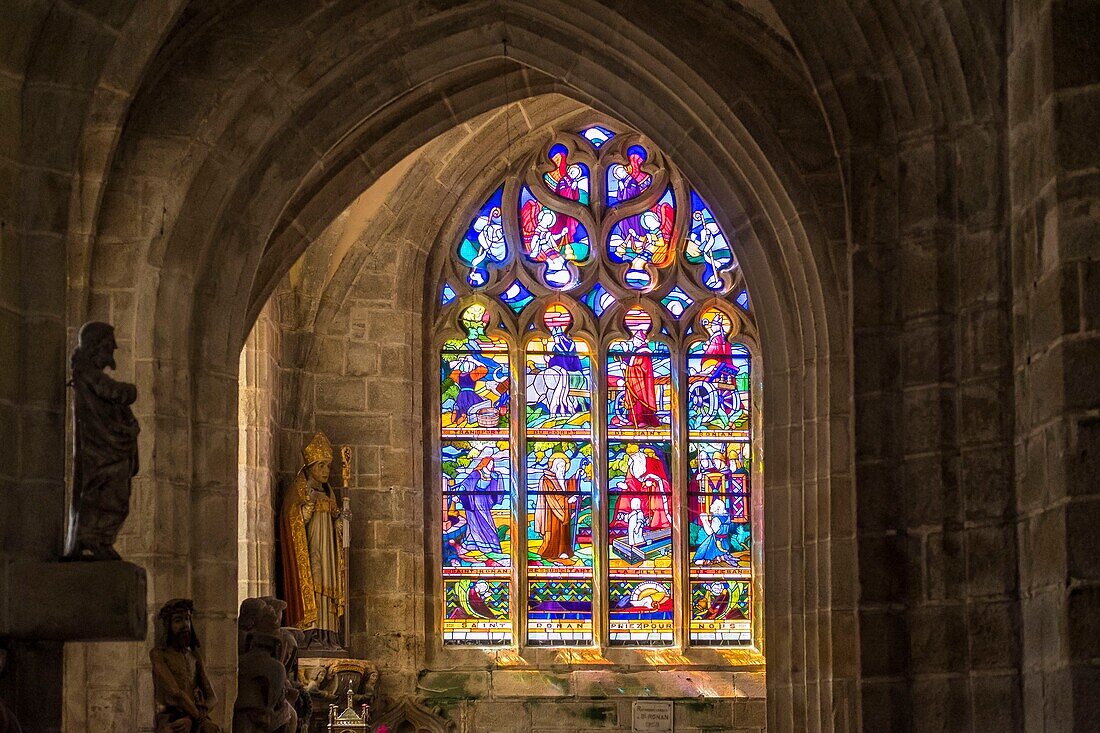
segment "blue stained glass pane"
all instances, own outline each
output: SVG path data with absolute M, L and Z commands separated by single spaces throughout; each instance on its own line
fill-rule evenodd
M 516 279 L 499 297 L 512 311 L 518 314 L 532 301 L 534 296 L 524 285 Z
M 678 286 L 675 286 L 661 301 L 668 311 L 677 319 L 681 318 L 685 310 L 693 304 L 694 300 Z
M 470 268 L 466 279 L 472 287 L 481 287 L 488 283 L 490 266 L 496 267 L 505 261 L 509 252 L 502 223 L 501 203 L 503 194 L 503 184 L 492 194 L 475 215 L 458 249 L 458 258 Z
M 716 221 L 710 209 L 696 191 L 691 191 L 692 211 L 690 229 L 684 252 L 685 259 L 690 263 L 696 265 L 703 265 L 700 281 L 703 286 L 715 291 L 720 291 L 729 285 L 723 274 L 733 269 L 736 265 L 729 240 Z
M 601 126 L 595 125 L 581 131 L 580 134 L 592 144 L 594 148 L 598 149 L 615 135 L 615 133 Z
M 737 304 L 745 310 L 748 311 L 750 308 L 750 304 L 749 297 L 747 291 L 743 290 L 737 295 L 736 300 Z
M 441 304 L 445 306 L 456 300 L 456 293 L 449 283 L 445 283 L 443 286 L 441 296 Z
M 610 307 L 615 301 L 614 297 L 598 282 L 581 300 L 594 312 L 597 317 L 601 317 L 608 307 Z

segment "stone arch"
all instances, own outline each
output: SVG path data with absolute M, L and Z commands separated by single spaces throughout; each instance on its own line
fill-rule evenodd
M 154 454 L 166 460 L 153 468 L 187 507 L 189 540 L 158 555 L 185 554 L 156 567 L 169 586 L 191 589 L 210 629 L 225 634 L 235 614 L 223 585 L 236 564 L 223 550 L 235 510 L 235 361 L 250 321 L 274 279 L 365 186 L 406 154 L 442 132 L 514 99 L 552 92 L 610 109 L 659 143 L 699 186 L 727 231 L 736 230 L 744 244 L 738 254 L 752 288 L 765 342 L 769 389 L 767 445 L 776 446 L 769 473 L 769 576 L 792 581 L 769 589 L 768 609 L 784 610 L 769 620 L 771 704 L 787 710 L 803 697 L 802 679 L 807 657 L 820 657 L 838 691 L 830 706 L 845 722 L 854 718 L 855 660 L 830 656 L 825 641 L 854 605 L 851 580 L 855 549 L 846 508 L 853 505 L 846 393 L 848 378 L 842 267 L 842 223 L 825 216 L 840 197 L 840 177 L 817 170 L 818 181 L 808 182 L 803 166 L 738 87 L 716 89 L 684 62 L 661 52 L 662 72 L 642 68 L 630 55 L 675 46 L 676 38 L 657 43 L 598 6 L 590 17 L 510 6 L 505 27 L 478 8 L 428 22 L 386 44 L 390 57 L 377 58 L 378 49 L 345 58 L 293 100 L 286 98 L 287 75 L 302 72 L 291 63 L 249 76 L 246 83 L 210 83 L 207 116 L 201 105 L 179 93 L 188 75 L 170 66 L 134 106 L 105 198 L 91 266 L 91 293 L 110 288 L 110 262 L 123 251 L 139 263 L 134 274 L 134 373 L 155 400 Z M 812 119 L 816 107 L 796 67 L 780 64 L 782 48 L 765 29 L 766 55 L 731 25 L 747 59 L 741 82 L 781 79 Z M 816 533 L 823 558 L 807 562 L 803 510 L 821 505 L 841 508 L 828 522 L 829 545 Z M 225 53 L 224 40 L 210 29 L 188 44 L 181 41 L 172 51 L 208 60 Z M 537 30 L 549 25 L 581 39 L 602 25 L 601 37 L 576 49 L 546 44 Z M 118 213 L 150 191 L 143 231 L 128 233 Z M 472 37 L 478 42 L 461 46 L 463 65 L 451 70 L 414 60 L 440 58 Z M 801 570 L 821 562 L 835 571 L 834 586 L 817 594 L 816 578 Z M 314 48 L 339 47 L 344 25 L 329 17 L 328 35 L 317 36 Z M 266 61 L 286 58 L 287 38 L 255 54 Z M 831 149 L 819 119 L 800 132 L 816 135 L 818 148 Z M 210 660 L 212 670 L 226 678 L 233 668 L 232 656 Z M 507 31 L 510 55 L 504 58 L 497 31 Z M 827 170 L 835 164 L 827 155 L 814 161 Z M 321 14 L 332 14 L 354 11 L 338 5 Z M 830 598 L 831 616 L 817 598 Z M 854 638 L 854 618 L 845 629 Z

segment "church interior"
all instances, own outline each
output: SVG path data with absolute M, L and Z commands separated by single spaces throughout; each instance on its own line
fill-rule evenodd
M 0 8 L 0 426 L 9 456 L 0 469 L 0 733 L 717 732 L 805 731 L 1062 733 L 1100 728 L 1100 568 L 1094 543 L 1100 500 L 1100 5 L 1090 0 L 638 0 L 7 0 Z

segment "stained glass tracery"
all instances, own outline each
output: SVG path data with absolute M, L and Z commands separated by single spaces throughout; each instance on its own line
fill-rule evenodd
M 729 241 L 715 220 L 713 215 L 696 191 L 691 191 L 692 206 L 691 227 L 685 247 L 684 255 L 687 262 L 703 266 L 701 281 L 706 288 L 715 291 L 721 291 L 727 284 L 724 276 L 726 271 L 733 267 L 734 259 Z
M 534 300 L 534 297 L 528 289 L 517 279 L 512 282 L 505 291 L 500 294 L 500 298 L 514 313 L 518 314 L 522 312 L 526 306 Z
M 607 200 L 608 206 L 614 206 L 628 201 L 642 195 L 652 184 L 652 174 L 642 169 L 648 158 L 648 153 L 642 145 L 631 145 L 627 151 L 627 161 L 623 163 L 613 163 L 608 167 L 606 181 Z
M 441 348 L 440 451 L 442 511 L 443 643 L 479 646 L 673 646 L 679 637 L 692 646 L 746 645 L 753 642 L 751 358 L 741 336 L 753 330 L 747 292 L 729 239 L 700 195 L 639 135 L 592 126 L 545 146 L 513 183 L 499 185 L 470 220 L 445 279 L 439 306 L 453 335 Z
M 543 175 L 543 180 L 545 187 L 564 199 L 578 202 L 583 205 L 588 205 L 590 188 L 588 167 L 583 163 L 573 163 L 569 161 L 569 152 L 567 147 L 559 143 L 552 146 L 548 153 L 548 158 L 554 167 Z
M 608 129 L 599 125 L 595 125 L 581 131 L 581 136 L 588 140 L 597 150 L 616 134 Z
M 654 268 L 663 268 L 672 263 L 674 255 L 673 231 L 676 212 L 674 196 L 670 187 L 658 202 L 646 211 L 625 217 L 614 225 L 608 240 L 610 259 L 614 262 L 627 264 L 627 269 L 623 277 L 627 286 L 634 289 L 645 289 L 655 282 Z
M 488 284 L 490 267 L 503 263 L 509 254 L 503 227 L 502 210 L 503 185 L 492 194 L 474 217 L 458 250 L 458 258 L 469 268 L 466 279 L 471 286 L 478 287 Z
M 566 288 L 575 284 L 577 279 L 575 265 L 588 259 L 590 245 L 587 230 L 578 220 L 559 211 L 536 197 L 528 188 L 524 187 L 519 196 L 519 218 L 525 252 L 529 260 L 542 266 L 541 278 L 549 286 L 555 288 Z

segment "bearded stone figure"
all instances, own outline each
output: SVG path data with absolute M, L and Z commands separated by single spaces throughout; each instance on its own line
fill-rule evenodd
M 210 711 L 217 700 L 198 650 L 199 643 L 192 626 L 193 605 L 190 599 L 175 599 L 166 603 L 159 612 L 162 640 L 150 651 L 156 708 L 155 733 L 221 733 L 221 728 L 210 719 Z
M 71 357 L 71 386 L 73 390 L 75 433 L 72 502 L 66 556 L 71 559 L 88 560 L 118 560 L 119 556 L 112 546 L 128 514 L 132 478 L 138 471 L 137 441 L 139 426 L 130 407 L 137 397 L 136 385 L 114 380 L 103 371 L 107 368 L 115 369 L 114 352 L 117 346 L 112 325 L 100 322 L 87 322 L 80 330 L 78 344 Z
M 346 604 L 344 595 L 346 566 L 343 536 L 346 528 L 347 513 L 341 511 L 335 493 L 328 483 L 333 455 L 332 445 L 323 433 L 318 433 L 303 450 L 304 464 L 285 493 L 280 520 L 281 553 L 284 572 L 284 599 L 287 604 L 285 615 L 287 625 L 305 630 L 306 648 L 339 649 L 339 631 Z

